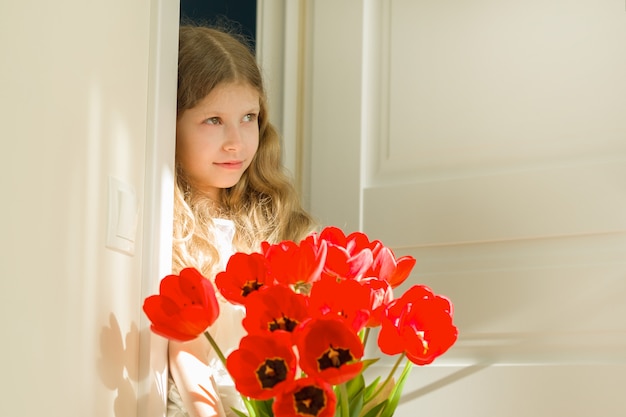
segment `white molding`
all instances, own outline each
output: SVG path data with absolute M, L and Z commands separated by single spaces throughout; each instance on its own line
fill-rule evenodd
M 623 191 L 623 180 L 626 176 L 626 165 L 623 159 L 612 162 L 567 166 L 476 177 L 469 177 L 452 180 L 407 184 L 400 183 L 390 186 L 369 188 L 365 190 L 364 207 L 364 223 L 366 231 L 394 247 L 453 245 L 476 242 L 491 242 L 621 232 L 626 231 L 626 195 Z
M 280 133 L 282 142 L 283 164 L 292 176 L 301 192 L 303 185 L 303 167 L 304 127 L 303 113 L 305 106 L 305 68 L 308 50 L 307 45 L 307 14 L 308 2 L 304 0 L 259 0 L 257 4 L 257 58 L 264 76 L 269 103 L 271 120 Z
M 558 165 L 606 160 L 626 155 L 626 124 L 623 119 L 625 82 L 622 74 L 626 68 L 626 53 L 620 42 L 626 30 L 609 3 L 573 4 L 565 18 L 560 8 L 540 3 L 523 8 L 513 0 L 468 8 L 469 16 L 453 13 L 449 2 L 424 3 L 407 0 L 385 1 L 380 10 L 377 33 L 381 42 L 379 60 L 370 62 L 380 70 L 381 111 L 370 113 L 373 118 L 380 119 L 377 142 L 370 144 L 368 185 L 379 186 L 401 182 L 421 182 L 543 168 Z M 541 15 L 541 23 L 531 35 L 525 34 L 526 25 L 536 22 Z
M 363 46 L 363 101 L 362 114 L 363 143 L 362 168 L 363 188 L 376 183 L 383 165 L 389 158 L 389 123 L 390 81 L 389 77 L 390 69 L 391 37 L 391 15 L 392 1 L 377 0 L 364 3 Z
M 262 72 L 266 89 L 271 121 L 282 133 L 283 117 L 283 100 L 284 80 L 283 70 L 284 62 L 285 22 L 285 0 L 270 1 L 264 0 L 258 0 L 257 6 L 256 53 L 256 57 Z
M 456 323 L 459 327 L 459 340 L 437 363 L 441 365 L 468 365 L 476 363 L 519 364 L 563 364 L 626 363 L 626 306 L 622 301 L 626 288 L 623 278 L 626 273 L 626 232 L 482 243 L 471 243 L 441 246 L 397 248 L 396 254 L 414 256 L 418 261 L 411 275 L 400 290 L 416 284 L 424 284 L 454 301 Z
M 160 279 L 171 272 L 171 266 L 174 172 L 175 133 L 179 12 L 179 1 L 159 0 L 151 0 L 150 44 L 149 67 L 145 181 L 143 218 L 142 287 L 141 295 L 142 299 L 157 292 Z M 140 329 L 139 374 L 141 378 L 138 384 L 138 416 L 143 417 L 165 416 L 167 394 L 167 341 L 149 332 L 149 322 L 144 314 L 140 312 Z
M 311 211 L 323 225 L 333 225 L 352 231 L 361 229 L 362 183 L 362 116 L 364 4 L 362 0 L 341 1 L 315 0 L 312 5 L 311 18 L 311 49 L 310 74 L 307 78 L 310 100 L 306 115 L 311 158 L 310 171 L 310 193 Z
M 626 399 L 623 394 L 623 388 L 626 384 L 626 364 L 597 365 L 589 366 L 578 364 L 561 364 L 525 366 L 480 363 L 464 366 L 415 366 L 409 376 L 394 417 L 414 417 L 419 409 L 419 414 L 433 417 L 466 416 L 471 417 L 494 416 L 533 416 L 620 417 L 625 415 Z M 379 371 L 384 376 L 388 375 L 386 369 L 378 369 L 375 363 L 365 373 L 374 375 Z

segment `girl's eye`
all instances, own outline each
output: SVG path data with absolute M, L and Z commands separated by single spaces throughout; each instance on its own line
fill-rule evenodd
M 244 116 L 243 121 L 245 122 L 249 122 L 254 121 L 257 119 L 258 115 L 253 113 L 251 113 Z
M 220 123 L 220 121 L 219 117 L 212 117 L 207 119 L 203 122 L 206 124 L 212 125 L 216 125 Z

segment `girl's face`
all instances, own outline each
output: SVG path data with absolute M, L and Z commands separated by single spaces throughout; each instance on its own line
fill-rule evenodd
M 194 107 L 184 111 L 177 121 L 176 144 L 177 159 L 192 186 L 217 200 L 219 189 L 229 188 L 235 185 L 249 166 L 258 148 L 259 142 L 259 134 L 258 117 L 260 109 L 260 98 L 257 90 L 247 84 L 235 83 L 226 83 L 216 87 Z

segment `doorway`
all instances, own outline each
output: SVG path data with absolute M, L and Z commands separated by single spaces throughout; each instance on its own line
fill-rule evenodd
M 225 26 L 243 35 L 248 39 L 253 50 L 255 49 L 256 37 L 257 0 L 219 0 L 215 1 L 199 0 L 181 0 L 180 5 L 180 24 L 193 24 L 224 27 Z

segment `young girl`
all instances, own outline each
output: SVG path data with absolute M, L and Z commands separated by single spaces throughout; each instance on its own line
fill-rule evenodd
M 294 190 L 283 170 L 280 159 L 279 137 L 268 119 L 266 98 L 261 75 L 254 57 L 245 44 L 225 32 L 202 27 L 180 27 L 176 151 L 176 176 L 173 263 L 174 273 L 191 265 L 212 280 L 224 267 L 232 252 L 258 250 L 261 241 L 300 240 L 313 230 L 313 220 L 301 207 Z M 231 380 L 205 337 L 186 343 L 169 342 L 169 360 L 171 377 L 168 398 L 168 417 L 188 417 L 235 416 L 230 407 L 245 411 Z M 209 330 L 226 355 L 237 346 L 243 334 L 241 323 L 245 311 L 220 298 L 220 317 Z

